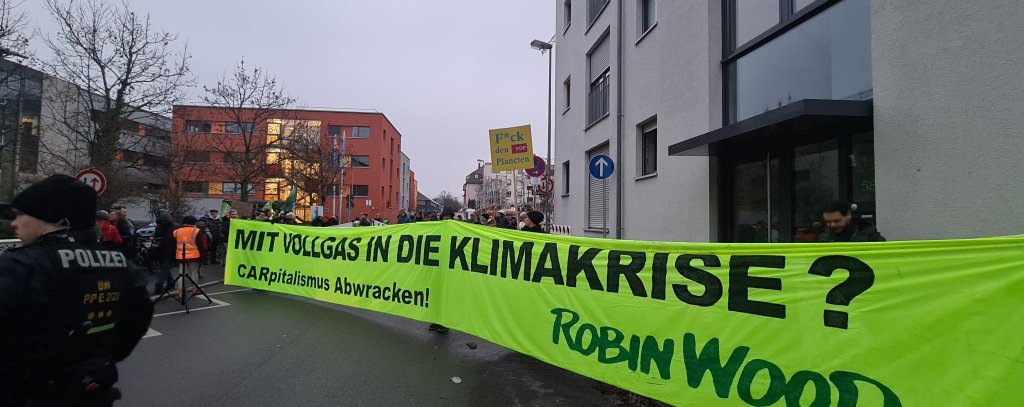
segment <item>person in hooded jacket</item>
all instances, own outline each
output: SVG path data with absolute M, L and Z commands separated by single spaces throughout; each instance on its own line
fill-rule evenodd
M 170 214 L 166 211 L 160 211 L 157 216 L 152 245 L 149 252 L 150 258 L 157 266 L 158 271 L 156 278 L 157 282 L 155 285 L 152 293 L 162 292 L 173 280 L 172 269 L 176 264 L 176 243 L 173 232 L 177 227 Z
M 123 241 L 116 226 L 111 221 L 111 215 L 108 211 L 102 210 L 97 210 L 95 218 L 96 218 L 95 223 L 98 230 L 100 245 L 106 248 L 120 250 L 123 243 Z

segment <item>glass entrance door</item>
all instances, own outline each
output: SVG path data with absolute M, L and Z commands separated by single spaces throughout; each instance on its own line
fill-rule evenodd
M 839 167 L 838 141 L 836 139 L 796 147 L 793 151 L 793 208 L 792 229 L 794 242 L 814 242 L 822 231 L 821 221 L 822 221 L 821 207 L 830 202 L 840 199 Z
M 844 201 L 857 205 L 853 215 L 868 218 L 874 218 L 874 161 L 872 132 L 816 141 L 804 139 L 800 141 L 789 140 L 773 143 L 747 143 L 729 146 L 725 150 L 722 169 L 724 173 L 723 201 L 727 218 L 722 229 L 724 241 L 737 242 L 815 242 L 824 231 L 821 219 L 821 207 L 832 201 Z
M 732 233 L 736 242 L 778 242 L 780 234 L 778 229 L 780 204 L 778 197 L 781 190 L 779 179 L 779 159 L 771 157 L 766 154 L 764 159 L 734 165 L 732 169 L 733 179 L 733 190 Z

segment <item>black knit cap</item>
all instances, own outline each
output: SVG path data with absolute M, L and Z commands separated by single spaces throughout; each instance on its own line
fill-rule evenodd
M 67 175 L 60 174 L 51 176 L 30 186 L 17 195 L 11 203 L 12 207 L 23 213 L 52 224 L 67 225 L 73 230 L 83 230 L 93 228 L 96 211 L 96 193 L 92 188 Z
M 544 218 L 544 214 L 538 211 L 528 211 L 527 216 L 531 221 L 533 223 L 536 225 L 539 225 L 543 222 Z

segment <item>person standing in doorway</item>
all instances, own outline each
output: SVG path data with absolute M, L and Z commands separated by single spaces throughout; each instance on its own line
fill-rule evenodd
M 822 209 L 823 219 L 826 225 L 826 232 L 819 240 L 819 242 L 877 242 L 886 240 L 878 231 L 872 223 L 859 217 L 855 218 L 852 213 L 850 204 L 836 201 L 828 204 Z

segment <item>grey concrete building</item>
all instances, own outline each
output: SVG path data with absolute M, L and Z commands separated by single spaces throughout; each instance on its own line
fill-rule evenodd
M 404 152 L 400 152 L 400 178 L 401 184 L 399 188 L 400 195 L 398 203 L 400 209 L 408 210 L 408 203 L 411 202 L 410 197 L 410 176 L 411 160 Z
M 1011 215 L 1024 187 L 1017 161 L 1024 153 L 1024 91 L 1024 46 L 1014 39 L 1024 34 L 1024 3 L 1004 0 L 976 4 L 951 1 L 803 0 L 715 0 L 696 2 L 644 0 L 565 0 L 556 3 L 555 76 L 555 168 L 561 170 L 556 189 L 556 219 L 579 235 L 678 241 L 769 242 L 815 241 L 822 231 L 820 207 L 833 199 L 854 204 L 856 215 L 876 223 L 889 240 L 964 237 L 1022 233 L 1024 222 Z M 588 176 L 588 159 L 603 153 L 615 159 L 615 175 L 603 183 Z
M 90 167 L 90 140 L 95 129 L 91 107 L 103 106 L 101 97 L 87 92 L 74 84 L 11 61 L 0 60 L 0 200 L 10 199 L 21 188 L 52 174 L 73 174 Z M 121 131 L 116 152 L 117 184 L 132 191 L 117 195 L 125 197 L 114 204 L 127 206 L 130 217 L 141 220 L 150 218 L 150 200 L 168 184 L 170 118 L 140 109 L 120 119 Z
M 483 191 L 484 181 L 484 168 L 483 161 L 478 161 L 478 168 L 466 175 L 463 187 L 463 208 L 469 208 L 476 209 Z

